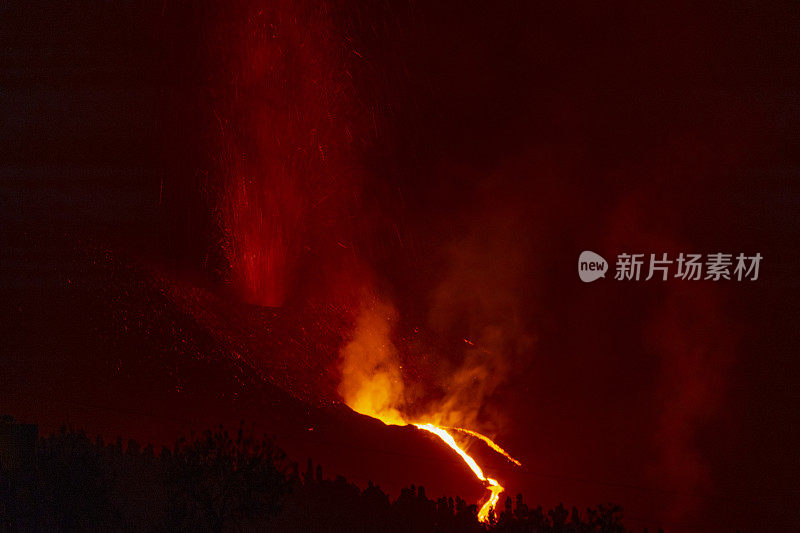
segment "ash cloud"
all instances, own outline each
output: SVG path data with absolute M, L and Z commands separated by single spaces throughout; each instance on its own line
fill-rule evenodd
M 448 363 L 442 381 L 444 396 L 436 410 L 442 424 L 478 428 L 487 423 L 480 414 L 497 388 L 505 381 L 512 369 L 531 358 L 534 342 L 524 316 L 524 290 L 531 275 L 529 258 L 531 238 L 518 214 L 512 209 L 492 209 L 477 216 L 468 233 L 446 246 L 447 266 L 442 280 L 431 294 L 428 326 L 441 337 L 460 340 L 463 351 L 459 359 Z

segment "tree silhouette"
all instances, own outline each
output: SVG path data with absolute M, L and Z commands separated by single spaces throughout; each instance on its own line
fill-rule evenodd
M 284 453 L 274 446 L 273 441 L 265 438 L 258 442 L 244 435 L 241 427 L 233 439 L 227 432 L 221 428 L 216 432 L 207 431 L 195 441 L 178 440 L 173 453 L 165 452 L 162 456 L 172 512 L 169 520 L 171 528 L 182 529 L 220 531 L 229 527 L 239 529 L 248 521 L 268 519 L 279 511 L 281 498 L 289 491 L 290 482 L 287 478 L 287 465 Z
M 363 490 L 343 477 L 325 478 L 322 467 L 309 460 L 302 476 L 271 439 L 246 437 L 241 427 L 233 437 L 221 428 L 178 441 L 172 450 L 166 448 L 157 456 L 151 447 L 130 440 L 125 447 L 121 439 L 107 445 L 99 438 L 92 442 L 84 433 L 64 430 L 32 443 L 29 460 L 0 471 L 0 523 L 3 531 L 133 531 L 226 531 L 259 530 L 300 532 L 331 531 L 465 533 L 499 532 L 574 533 L 624 533 L 621 507 L 610 504 L 588 509 L 583 517 L 574 507 L 570 512 L 561 504 L 549 510 L 528 507 L 521 495 L 506 497 L 486 525 L 477 520 L 477 506 L 457 497 L 429 498 L 424 486 L 406 486 L 394 500 L 372 481 Z
M 112 517 L 109 499 L 109 475 L 100 451 L 83 432 L 67 431 L 66 427 L 62 427 L 60 432 L 40 442 L 32 472 L 17 471 L 16 479 L 17 520 L 19 524 L 30 524 L 34 529 L 71 530 L 90 530 L 94 524 L 104 523 Z

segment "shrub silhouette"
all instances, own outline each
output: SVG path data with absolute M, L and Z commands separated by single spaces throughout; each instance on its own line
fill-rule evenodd
M 327 480 L 321 467 L 309 459 L 302 475 L 270 438 L 255 439 L 245 435 L 241 426 L 233 437 L 223 428 L 178 440 L 172 449 L 164 448 L 157 456 L 151 446 L 142 447 L 136 442 L 105 444 L 102 439 L 90 440 L 84 433 L 66 430 L 38 440 L 30 460 L 0 472 L 0 525 L 3 531 L 264 531 L 304 531 L 451 532 L 624 533 L 621 507 L 603 504 L 584 513 L 560 505 L 550 510 L 529 507 L 520 495 L 503 499 L 487 525 L 477 521 L 477 506 L 457 497 L 428 498 L 424 487 L 411 485 L 393 499 L 372 481 L 363 489 L 339 476 Z
M 171 510 L 169 521 L 170 529 L 177 529 L 221 531 L 232 528 L 238 530 L 248 521 L 268 519 L 279 511 L 281 499 L 288 493 L 291 483 L 286 473 L 286 455 L 265 437 L 260 442 L 244 436 L 241 427 L 234 438 L 221 428 L 216 432 L 207 431 L 195 441 L 178 440 L 173 453 L 166 451 L 161 456 Z

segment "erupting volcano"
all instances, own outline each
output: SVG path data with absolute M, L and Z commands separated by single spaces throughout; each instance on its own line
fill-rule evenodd
M 0 530 L 119 530 L 420 531 L 677 531 L 800 531 L 800 329 L 800 247 L 800 68 L 800 10 L 795 2 L 649 2 L 607 3 L 303 0 L 64 2 L 12 1 L 0 4 L 3 26 L 0 188 Z M 204 429 L 239 425 L 246 434 L 270 434 L 286 456 L 274 485 L 282 505 L 223 505 L 235 520 L 222 527 L 216 514 L 171 495 L 157 448 Z M 30 440 L 31 457 L 50 456 L 53 475 L 32 458 L 30 476 L 8 477 L 7 456 L 19 448 L 3 415 L 38 426 L 40 437 L 64 425 L 86 432 L 110 476 L 101 475 L 91 453 L 61 455 Z M 36 523 L 14 528 L 15 492 L 43 500 Z M 588 249 L 605 261 L 605 276 L 588 283 L 579 260 Z M 187 494 L 219 476 L 188 478 Z M 155 448 L 122 453 L 127 438 Z M 64 482 L 64 506 L 45 488 Z
M 477 517 L 482 522 L 488 522 L 504 488 L 497 480 L 485 475 L 482 468 L 466 450 L 465 445 L 457 442 L 453 433 L 461 433 L 479 440 L 517 466 L 522 465 L 490 438 L 474 430 L 435 423 L 430 421 L 465 419 L 465 412 L 457 412 L 453 399 L 463 394 L 462 390 L 447 390 L 447 399 L 437 407 L 428 405 L 420 410 L 426 414 L 418 416 L 406 415 L 405 410 L 408 405 L 399 357 L 391 338 L 391 322 L 394 317 L 393 307 L 381 302 L 374 303 L 363 310 L 357 321 L 352 340 L 344 346 L 341 352 L 342 360 L 342 382 L 338 390 L 347 404 L 356 412 L 376 419 L 388 425 L 403 426 L 411 425 L 435 435 L 456 452 L 490 493 L 488 499 L 481 505 Z M 467 411 L 475 406 L 459 406 Z
M 521 463 L 512 457 L 493 441 L 484 435 L 474 431 L 462 428 L 443 428 L 430 423 L 412 423 L 418 428 L 429 432 L 437 436 L 458 454 L 473 472 L 478 479 L 485 482 L 487 488 L 490 492 L 490 496 L 483 504 L 478 512 L 478 519 L 482 522 L 488 522 L 490 512 L 494 510 L 500 495 L 505 489 L 497 480 L 485 476 L 482 469 L 477 463 L 455 440 L 450 431 L 461 431 L 473 436 L 482 440 L 494 450 L 499 452 L 512 462 L 521 466 Z M 388 425 L 411 425 L 409 424 L 397 423 L 396 419 L 383 420 L 368 413 L 360 413 L 378 419 Z

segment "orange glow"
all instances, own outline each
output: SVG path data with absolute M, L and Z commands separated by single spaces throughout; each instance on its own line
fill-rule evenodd
M 487 488 L 491 493 L 489 498 L 483 505 L 479 511 L 477 516 L 480 522 L 488 522 L 489 516 L 489 512 L 494 509 L 499 499 L 499 494 L 505 490 L 495 479 L 485 477 L 482 470 L 472 457 L 467 454 L 455 441 L 448 431 L 432 424 L 413 424 L 419 428 L 428 431 L 436 435 L 461 456 L 464 461 L 471 469 L 477 478 L 487 483 Z M 464 431 L 490 443 L 491 440 L 476 432 Z M 496 449 L 500 447 L 495 445 Z
M 516 459 L 511 456 L 502 448 L 489 438 L 482 434 L 468 429 L 455 427 L 448 427 L 444 429 L 462 432 L 481 440 L 498 453 L 504 456 L 511 462 L 521 467 L 521 463 Z
M 379 420 L 385 424 L 398 426 L 413 425 L 420 429 L 430 432 L 438 437 L 460 456 L 473 472 L 477 478 L 485 483 L 490 495 L 487 501 L 483 503 L 477 514 L 479 521 L 488 523 L 490 510 L 495 509 L 499 496 L 505 489 L 497 480 L 485 476 L 481 468 L 477 463 L 455 440 L 448 430 L 461 432 L 480 439 L 496 451 L 521 467 L 521 463 L 512 457 L 499 446 L 486 436 L 474 431 L 463 428 L 445 428 L 429 423 L 407 423 L 399 412 L 395 410 L 384 410 L 377 416 L 362 412 L 351 406 L 355 411 Z M 361 407 L 365 406 L 362 402 Z
M 456 441 L 452 433 L 457 431 L 481 440 L 493 450 L 517 465 L 522 465 L 493 441 L 484 435 L 470 429 L 441 426 L 425 421 L 412 421 L 405 414 L 405 390 L 397 351 L 391 340 L 391 324 L 397 315 L 392 306 L 379 302 L 362 311 L 357 320 L 352 337 L 340 350 L 342 378 L 338 390 L 347 405 L 356 412 L 379 420 L 385 424 L 400 426 L 413 425 L 438 437 L 460 456 L 478 479 L 483 482 L 490 495 L 480 508 L 476 517 L 482 522 L 488 522 L 490 513 L 495 507 L 504 488 L 497 480 L 485 476 L 480 466 Z M 449 408 L 435 410 L 427 418 L 439 421 L 448 419 Z
M 498 482 L 491 478 L 486 478 L 489 485 L 487 488 L 491 493 L 489 500 L 486 501 L 478 513 L 478 519 L 482 522 L 488 522 L 489 512 L 494 509 L 499 499 L 500 493 L 504 491 L 504 487 L 500 486 Z
M 455 440 L 448 430 L 462 432 L 474 437 L 478 438 L 513 462 L 521 467 L 521 463 L 512 457 L 489 438 L 477 432 L 461 428 L 445 428 L 429 423 L 412 423 L 418 428 L 429 432 L 437 436 L 461 457 L 479 480 L 483 481 L 490 492 L 488 500 L 484 502 L 477 514 L 479 521 L 488 523 L 490 510 L 495 509 L 499 496 L 505 489 L 497 480 L 485 476 L 481 468 L 477 463 Z M 413 424 L 406 423 L 397 410 L 387 411 L 383 410 L 380 417 L 364 412 L 360 413 L 382 421 L 385 425 L 396 425 L 400 426 Z M 353 409 L 359 413 L 358 409 Z
M 439 437 L 461 456 L 462 458 L 472 470 L 479 479 L 486 481 L 486 478 L 478 464 L 458 446 L 454 439 L 447 431 L 432 424 L 413 424 L 417 427 L 435 434 Z

